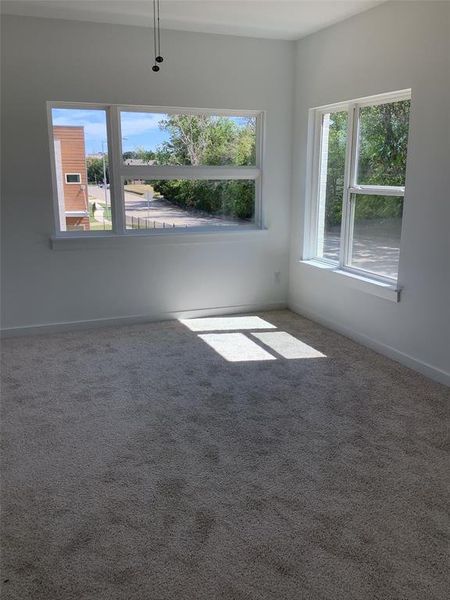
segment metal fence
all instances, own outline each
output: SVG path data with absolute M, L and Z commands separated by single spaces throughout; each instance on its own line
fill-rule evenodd
M 175 223 L 169 223 L 158 221 L 144 217 L 135 216 L 131 215 L 132 216 L 126 216 L 126 226 L 131 228 L 140 230 L 141 229 L 145 230 L 162 228 L 164 229 L 168 228 L 172 229 L 177 227 Z M 178 227 L 187 227 L 187 225 L 178 225 Z

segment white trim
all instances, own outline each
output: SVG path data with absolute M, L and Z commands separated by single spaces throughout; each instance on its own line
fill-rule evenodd
M 126 230 L 125 207 L 124 188 L 120 170 L 122 165 L 121 132 L 119 110 L 117 106 L 110 106 L 107 110 L 107 127 L 110 185 L 110 197 L 112 217 L 113 232 L 118 235 L 123 234 Z
M 56 101 L 47 101 L 47 105 L 51 108 L 57 108 L 80 109 L 105 110 L 108 108 L 108 104 L 92 102 L 93 103 L 87 102 L 78 102 Z
M 330 125 L 329 113 L 321 114 L 320 145 L 319 160 L 317 178 L 317 213 L 315 226 L 316 236 L 316 249 L 317 255 L 323 256 L 325 223 L 325 211 L 328 164 Z
M 117 234 L 106 231 L 88 232 L 81 234 L 77 231 L 65 232 L 50 238 L 50 247 L 54 250 L 74 250 L 92 248 L 122 248 L 132 243 L 141 244 L 151 243 L 160 244 L 170 244 L 217 243 L 247 241 L 251 239 L 257 241 L 263 239 L 268 233 L 267 229 L 260 228 L 253 224 L 248 225 L 222 226 L 179 228 L 155 229 L 148 234 L 148 230 L 127 230 L 122 234 Z
M 121 112 L 141 112 L 171 114 L 188 114 L 192 115 L 207 114 L 214 116 L 258 117 L 263 112 L 259 109 L 228 109 L 208 107 L 198 108 L 200 107 L 166 106 L 132 105 L 122 104 L 114 104 Z M 55 101 L 48 101 L 47 104 L 54 108 L 106 110 L 113 104 L 109 103 L 85 102 Z
M 318 197 L 318 181 L 319 163 L 321 152 L 321 115 L 313 109 L 309 110 L 308 123 L 307 164 L 307 169 L 305 191 L 304 226 L 304 232 L 303 249 L 301 253 L 301 258 L 305 261 L 317 256 L 317 237 L 318 207 L 317 202 L 312 200 Z
M 66 231 L 67 229 L 64 211 L 65 213 L 65 201 L 64 186 L 62 168 L 61 140 L 57 139 L 53 139 L 54 156 L 55 166 L 56 188 L 58 203 L 58 220 L 60 231 Z
M 180 114 L 191 115 L 199 115 L 239 117 L 257 117 L 261 114 L 261 110 L 235 109 L 211 108 L 185 107 L 178 107 L 139 105 L 130 105 L 118 104 L 117 106 L 120 112 L 158 113 L 172 115 Z
M 82 184 L 81 177 L 81 173 L 70 172 L 68 173 L 64 173 L 65 179 L 65 183 L 68 185 L 80 185 Z M 70 182 L 67 180 L 68 176 L 73 176 L 75 175 L 80 179 L 77 181 L 72 181 Z
M 340 267 L 328 262 L 315 259 L 310 260 L 300 261 L 300 264 L 316 269 L 320 269 L 340 278 L 348 286 L 363 292 L 368 293 L 393 302 L 399 302 L 401 289 L 394 280 L 385 280 L 381 278 L 369 276 L 367 272 L 350 270 L 346 267 Z
M 393 278 L 388 276 L 384 276 L 370 271 L 366 269 L 359 268 L 354 266 L 345 265 L 339 268 L 339 272 L 343 272 L 350 275 L 356 276 L 363 279 L 376 284 L 383 284 L 394 287 L 396 289 L 400 289 L 398 286 L 398 282 L 397 278 Z
M 354 207 L 351 202 L 351 196 L 349 192 L 350 185 L 354 181 L 355 173 L 355 159 L 357 151 L 357 144 L 353 144 L 351 140 L 358 140 L 358 119 L 356 118 L 357 108 L 355 104 L 348 105 L 348 115 L 346 149 L 342 206 L 341 230 L 339 256 L 339 266 L 341 268 L 350 261 L 352 250 L 353 226 Z
M 450 373 L 449 373 L 401 351 L 395 348 L 356 331 L 352 328 L 339 324 L 315 312 L 288 301 L 288 306 L 290 310 L 302 316 L 355 341 L 391 359 L 428 377 L 441 384 L 450 386 Z
M 387 92 L 374 95 L 361 97 L 356 99 L 350 99 L 343 101 L 315 107 L 311 110 L 323 112 L 335 112 L 348 109 L 349 104 L 356 104 L 359 106 L 366 106 L 377 105 L 386 103 L 411 99 L 411 88 L 401 90 L 392 92 Z
M 52 103 L 48 102 L 46 103 L 47 115 L 47 120 L 49 143 L 49 155 L 52 186 L 53 212 L 53 231 L 56 232 L 60 231 L 60 221 L 61 217 L 60 212 L 60 201 L 58 195 L 57 175 L 54 145 L 55 143 L 53 129 L 52 107 L 53 108 Z
M 255 194 L 254 217 L 255 226 L 261 228 L 265 226 L 264 208 L 265 204 L 263 200 L 263 192 L 264 188 L 263 183 L 263 175 L 265 167 L 266 145 L 265 129 L 266 113 L 265 111 L 259 111 L 256 115 L 256 127 L 255 132 L 256 138 L 255 142 L 256 146 L 255 150 L 256 162 L 255 168 L 259 169 L 259 173 L 255 180 Z
M 64 214 L 67 217 L 84 217 L 89 216 L 89 214 L 87 210 L 67 210 L 69 211 L 65 211 Z
M 152 314 L 126 316 L 67 322 L 50 323 L 31 326 L 23 326 L 7 328 L 0 330 L 0 338 L 4 338 L 55 333 L 86 329 L 116 326 L 123 326 L 160 321 L 191 318 L 265 311 L 268 310 L 282 310 L 288 308 L 285 300 L 276 302 L 259 304 L 247 304 L 231 306 L 217 307 L 211 307 L 199 309 L 184 309 L 173 311 L 159 311 Z
M 363 185 L 351 185 L 349 188 L 349 193 L 352 194 L 373 195 L 403 197 L 405 194 L 405 186 L 385 186 Z

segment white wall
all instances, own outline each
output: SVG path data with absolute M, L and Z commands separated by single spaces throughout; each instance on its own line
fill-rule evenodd
M 379 349 L 444 381 L 450 381 L 450 268 L 450 112 L 450 2 L 398 2 L 385 4 L 297 42 L 297 48 L 293 185 L 293 206 L 289 295 L 291 307 Z M 398 304 L 353 289 L 332 274 L 300 263 L 303 227 L 308 108 L 403 88 L 412 88 L 412 101 L 405 206 L 398 281 L 404 289 Z
M 286 303 L 287 294 L 291 145 L 295 43 L 215 35 L 165 31 L 162 38 L 165 62 L 160 73 L 152 73 L 152 36 L 146 28 L 14 17 L 4 17 L 3 21 L 2 154 L 3 265 L 2 274 L 2 327 L 9 328 L 139 315 L 162 317 L 173 311 L 227 307 L 246 307 Z M 190 235 L 172 242 L 166 238 L 120 244 L 85 250 L 51 250 L 49 246 L 52 224 L 52 203 L 46 111 L 47 100 L 57 100 L 235 109 L 260 109 L 267 110 L 264 185 L 265 220 L 269 231 L 250 234 L 212 236 Z M 280 284 L 275 279 L 274 272 L 281 272 Z

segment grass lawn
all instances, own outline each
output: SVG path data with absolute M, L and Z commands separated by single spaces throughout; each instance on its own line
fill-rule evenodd
M 128 184 L 124 186 L 125 191 L 131 192 L 140 195 L 144 195 L 146 191 L 147 192 L 151 192 L 153 195 L 154 191 L 152 185 L 144 184 Z
M 107 209 L 103 209 L 103 215 L 105 219 L 111 221 L 112 218 L 111 207 L 108 206 Z
M 92 213 L 92 205 L 90 206 L 89 217 L 89 223 L 91 231 L 107 231 L 112 229 L 111 220 L 112 222 L 111 207 L 108 206 L 106 210 L 104 207 L 104 203 L 102 203 L 97 200 L 96 202 L 96 206 L 103 209 L 103 217 L 110 223 L 104 223 L 96 220 Z
M 110 231 L 112 227 L 110 223 L 101 223 L 92 218 L 90 218 L 89 225 L 89 230 L 92 231 Z
M 111 208 L 109 205 L 106 209 L 105 207 L 105 203 L 96 199 L 94 199 L 90 198 L 89 209 L 90 216 L 91 220 L 93 218 L 92 214 L 93 206 L 94 202 L 98 210 L 99 209 L 103 209 L 103 214 L 105 219 L 110 220 L 111 220 Z

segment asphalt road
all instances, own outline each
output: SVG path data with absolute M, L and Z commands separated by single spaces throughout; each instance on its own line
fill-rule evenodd
M 148 201 L 142 196 L 129 192 L 125 192 L 125 206 L 127 221 L 127 225 L 130 226 L 133 218 L 135 227 L 139 223 L 140 228 L 159 228 L 163 227 L 172 228 L 174 227 L 181 228 L 200 226 L 236 226 L 240 222 L 229 219 L 224 219 L 196 214 L 182 209 L 162 199 L 157 199 Z M 94 185 L 89 185 L 89 196 L 95 198 L 100 202 L 104 204 L 105 198 L 105 190 Z M 109 206 L 110 204 L 110 193 L 107 189 L 107 200 Z

